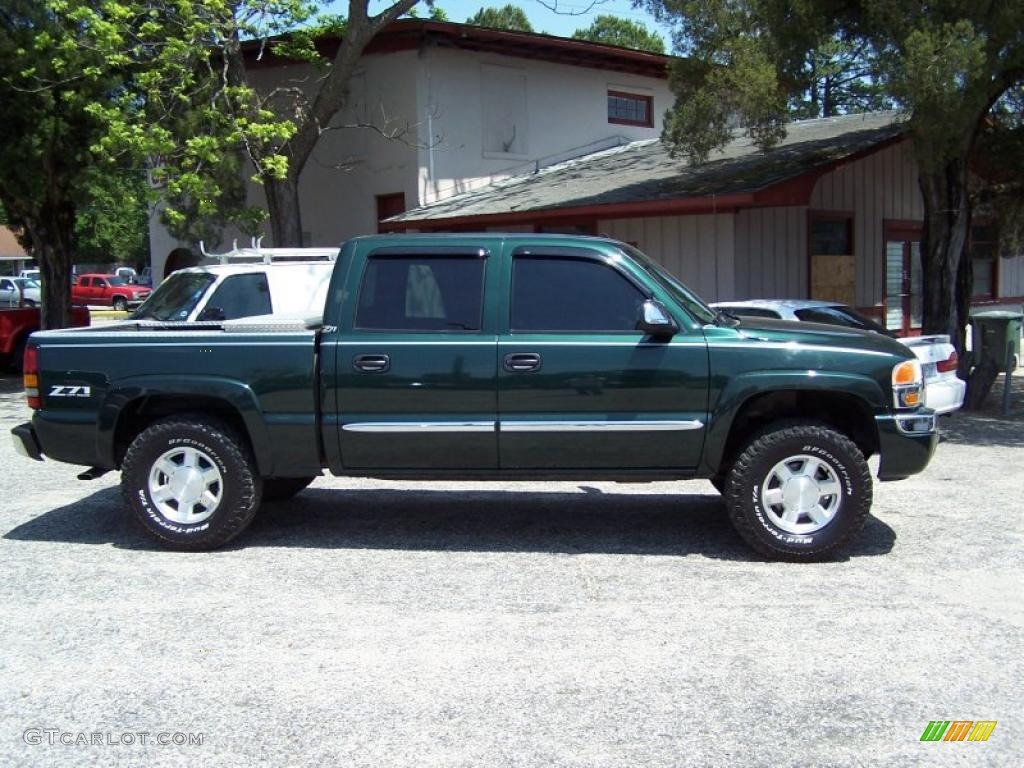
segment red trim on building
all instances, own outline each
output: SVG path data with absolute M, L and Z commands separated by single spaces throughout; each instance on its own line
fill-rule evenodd
M 523 211 L 394 222 L 381 222 L 381 231 L 403 231 L 409 229 L 430 230 L 445 230 L 474 224 L 481 228 L 499 225 L 562 222 L 577 222 L 582 219 L 604 219 L 704 213 L 730 213 L 738 209 L 755 206 L 755 195 L 745 193 L 731 195 L 712 196 L 661 201 L 642 201 L 630 203 L 574 206 Z
M 667 80 L 667 67 L 673 57 L 609 45 L 542 34 L 492 29 L 457 23 L 410 19 L 400 19 L 390 24 L 369 42 L 364 52 L 368 55 L 420 49 L 426 42 L 442 47 L 488 52 L 518 58 L 546 60 L 568 65 L 630 73 Z M 273 54 L 270 47 L 259 40 L 243 42 L 248 66 L 255 68 L 281 66 L 299 63 Z M 340 37 L 324 37 L 317 41 L 318 52 L 332 59 L 340 43 Z

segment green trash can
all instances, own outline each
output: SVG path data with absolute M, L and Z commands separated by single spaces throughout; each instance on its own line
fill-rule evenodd
M 970 319 L 972 330 L 972 354 L 979 363 L 988 359 L 993 359 L 999 371 L 1004 373 L 1014 370 L 1020 355 L 1022 324 L 1024 317 L 1021 313 L 1006 311 L 987 311 L 973 314 Z

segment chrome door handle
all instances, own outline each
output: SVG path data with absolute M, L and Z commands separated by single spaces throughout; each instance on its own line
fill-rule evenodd
M 531 372 L 540 370 L 542 361 L 540 355 L 535 353 L 512 353 L 505 355 L 503 361 L 504 369 L 509 372 Z
M 352 364 L 354 369 L 362 372 L 373 373 L 382 373 L 388 371 L 390 367 L 390 359 L 388 355 L 384 354 L 364 354 L 355 356 Z

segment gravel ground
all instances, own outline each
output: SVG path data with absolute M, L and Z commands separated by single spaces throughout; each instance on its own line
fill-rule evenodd
M 1021 551 L 1024 418 L 998 419 L 991 413 L 946 420 L 947 438 L 926 474 L 902 482 L 877 485 L 874 516 L 847 560 L 825 564 L 776 564 L 753 557 L 729 527 L 719 498 L 704 481 L 647 485 L 531 483 L 461 485 L 457 495 L 438 483 L 392 483 L 322 478 L 290 504 L 268 505 L 236 547 L 213 554 L 180 554 L 154 549 L 128 520 L 113 473 L 90 483 L 76 482 L 74 466 L 17 458 L 7 438 L 0 439 L 0 648 L 0 765 L 255 765 L 420 766 L 1024 765 L 1024 581 Z M 920 743 L 920 735 L 931 719 L 998 720 L 988 743 Z M 15 379 L 0 378 L 0 425 L 4 431 L 28 417 Z M 202 745 L 152 744 L 158 733 L 202 733 Z M 65 741 L 102 733 L 102 744 L 61 745 Z

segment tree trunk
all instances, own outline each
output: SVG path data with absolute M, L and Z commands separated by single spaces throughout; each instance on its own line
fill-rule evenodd
M 273 243 L 275 247 L 304 247 L 299 194 L 298 175 L 290 170 L 285 179 L 264 178 L 264 184 L 267 198 Z
M 923 304 L 923 319 L 922 332 L 926 334 L 948 334 L 960 353 L 964 352 L 962 328 L 967 316 L 959 317 L 956 293 L 958 271 L 967 236 L 969 213 L 967 190 L 967 166 L 965 160 L 953 160 L 940 167 L 920 171 L 919 182 L 924 202 L 924 223 L 922 240 Z
M 39 219 L 25 217 L 24 221 L 31 239 L 33 257 L 39 262 L 41 282 L 41 329 L 55 329 L 69 327 L 71 323 L 71 277 L 74 247 L 74 225 L 75 215 L 74 206 L 65 202 L 45 202 Z

